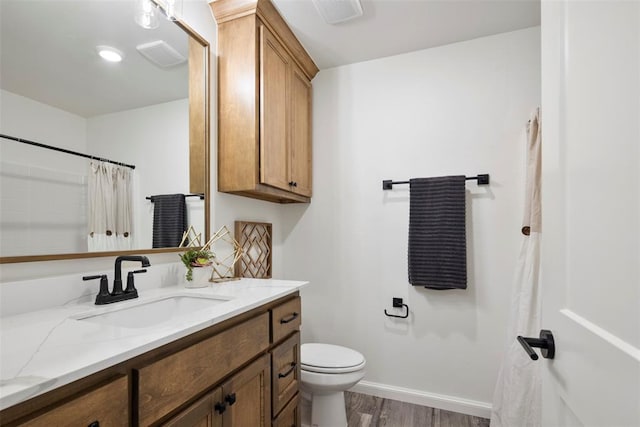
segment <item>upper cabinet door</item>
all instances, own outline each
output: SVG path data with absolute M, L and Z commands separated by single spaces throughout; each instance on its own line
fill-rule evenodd
M 289 161 L 288 128 L 289 124 L 288 107 L 291 61 L 288 55 L 277 39 L 271 34 L 265 26 L 261 24 L 260 29 L 260 168 L 260 179 L 262 183 L 286 190 L 291 190 L 290 180 L 288 179 Z
M 290 145 L 291 149 L 290 170 L 291 181 L 293 185 L 292 191 L 311 198 L 312 188 L 312 161 L 311 128 L 311 114 L 312 86 L 310 82 L 298 67 L 293 64 L 291 76 L 291 108 L 290 112 L 291 120 L 291 128 Z

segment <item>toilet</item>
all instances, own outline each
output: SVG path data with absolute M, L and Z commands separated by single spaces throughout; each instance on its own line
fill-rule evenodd
M 348 390 L 360 381 L 365 375 L 365 359 L 363 355 L 356 351 L 342 346 L 319 343 L 306 343 L 301 345 L 301 380 L 302 392 L 310 396 L 311 402 L 311 427 L 347 427 L 347 422 L 344 395 L 344 391 Z

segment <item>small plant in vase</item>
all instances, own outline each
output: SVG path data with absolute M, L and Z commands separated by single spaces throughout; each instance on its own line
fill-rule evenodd
M 213 261 L 214 255 L 211 251 L 204 249 L 190 249 L 180 256 L 180 258 L 187 269 L 187 272 L 185 276 L 186 280 L 189 282 L 193 281 L 193 269 L 207 267 L 211 266 Z

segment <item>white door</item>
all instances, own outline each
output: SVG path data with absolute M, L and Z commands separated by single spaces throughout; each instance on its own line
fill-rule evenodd
M 640 148 L 640 0 L 542 0 L 542 107 L 543 193 L 542 257 L 543 327 L 553 331 L 557 351 L 554 360 L 538 359 L 544 365 L 543 386 L 543 426 L 640 426 Z

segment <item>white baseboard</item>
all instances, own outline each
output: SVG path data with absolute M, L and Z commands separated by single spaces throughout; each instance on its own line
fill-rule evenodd
M 460 398 L 452 396 L 432 393 L 400 387 L 366 381 L 361 381 L 349 391 L 354 392 L 421 405 L 439 409 L 485 418 L 490 418 L 491 412 L 491 404 L 489 403 Z

